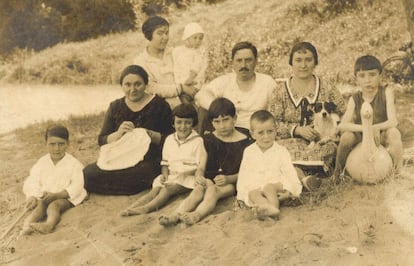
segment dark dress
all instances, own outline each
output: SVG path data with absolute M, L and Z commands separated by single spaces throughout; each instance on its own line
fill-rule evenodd
M 129 109 L 125 102 L 125 97 L 116 100 L 111 103 L 106 113 L 104 123 L 98 138 L 98 142 L 100 146 L 106 144 L 108 135 L 118 130 L 119 127 L 123 121 L 130 121 L 134 123 L 135 127 L 141 127 L 161 133 L 161 145 L 156 145 L 151 143 L 148 151 L 144 157 L 144 159 L 134 166 L 126 169 L 108 171 L 100 169 L 95 163 L 89 165 L 84 168 L 85 187 L 88 192 L 103 194 L 118 195 L 129 195 L 138 193 L 151 187 L 153 179 L 160 173 L 161 148 L 166 136 L 173 132 L 172 123 L 172 112 L 167 102 L 156 95 L 141 111 L 134 112 Z
M 208 134 L 204 135 L 204 145 L 208 156 L 205 174 L 206 178 L 213 180 L 218 174 L 229 175 L 238 174 L 243 154 L 245 148 L 254 142 L 248 135 L 244 134 L 246 137 L 245 139 L 235 142 L 224 142 L 216 137 L 212 132 Z M 238 129 L 240 132 L 245 133 L 243 130 Z

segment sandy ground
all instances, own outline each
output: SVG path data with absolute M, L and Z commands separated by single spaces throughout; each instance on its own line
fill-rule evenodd
M 254 218 L 250 210 L 235 208 L 234 199 L 230 198 L 221 202 L 214 213 L 196 225 L 189 227 L 177 226 L 166 229 L 157 223 L 159 215 L 171 212 L 184 197 L 179 196 L 169 205 L 157 212 L 145 215 L 126 218 L 119 217 L 117 212 L 141 196 L 105 196 L 91 195 L 89 200 L 65 213 L 55 232 L 48 235 L 38 235 L 26 236 L 16 239 L 21 223 L 3 240 L 0 261 L 1 265 L 231 265 L 235 264 L 242 265 L 411 265 L 414 258 L 412 247 L 414 243 L 414 176 L 407 173 L 413 170 L 413 165 L 405 168 L 402 176 L 386 183 L 374 186 L 366 186 L 348 185 L 321 201 L 316 199 L 298 207 L 282 207 L 281 219 L 277 221 L 259 221 Z M 2 228 L 10 224 L 21 211 L 21 208 L 2 213 Z M 19 202 L 23 196 L 18 191 L 21 184 L 16 184 L 11 188 L 2 187 L 2 202 L 16 190 Z
M 158 216 L 172 212 L 185 195 L 175 197 L 170 205 L 150 214 L 125 218 L 118 216 L 119 212 L 147 192 L 132 196 L 102 196 L 93 194 L 81 205 L 66 212 L 54 232 L 47 235 L 36 234 L 29 236 L 18 237 L 22 224 L 21 220 L 0 242 L 0 265 L 231 265 L 235 264 L 242 265 L 413 265 L 414 257 L 412 250 L 414 243 L 414 177 L 413 173 L 414 143 L 407 143 L 405 151 L 405 165 L 400 175 L 375 186 L 362 186 L 350 183 L 331 188 L 327 193 L 303 194 L 304 205 L 296 206 L 282 206 L 280 221 L 257 221 L 250 210 L 236 207 L 234 198 L 223 199 L 213 214 L 192 227 L 185 227 L 180 224 L 174 227 L 164 228 L 158 224 Z M 23 211 L 24 196 L 21 191 L 23 179 L 37 158 L 28 158 L 26 148 L 37 149 L 32 139 L 24 141 L 15 132 L 0 136 L 0 157 L 2 161 L 0 176 L 0 221 L 1 235 Z M 96 149 L 82 151 L 95 157 Z M 322 188 L 329 188 L 329 181 L 325 180 Z M 39 155 L 45 152 L 39 147 Z

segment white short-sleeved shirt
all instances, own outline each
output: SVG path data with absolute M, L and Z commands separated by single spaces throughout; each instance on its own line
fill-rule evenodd
M 176 183 L 188 188 L 194 188 L 195 184 L 195 179 L 194 175 L 186 175 L 188 176 L 177 178 L 182 173 L 189 172 L 197 170 L 203 157 L 206 157 L 206 152 L 204 147 L 203 140 L 199 134 L 192 130 L 192 133 L 183 141 L 178 140 L 177 134 L 173 133 L 166 138 L 163 148 L 161 165 L 168 165 L 169 171 L 169 176 L 167 182 Z M 161 184 L 158 176 L 153 182 L 153 186 L 160 186 Z
M 72 204 L 77 205 L 83 201 L 87 195 L 87 193 L 84 187 L 83 165 L 74 157 L 67 153 L 55 166 L 49 154 L 45 155 L 39 159 L 31 169 L 29 177 L 25 181 L 23 187 L 23 191 L 27 198 L 32 196 L 38 198 L 42 196 L 43 192 L 57 193 L 66 190 L 69 195 L 69 200 Z
M 256 143 L 254 143 L 247 147 L 244 151 L 237 182 L 237 199 L 245 202 L 249 207 L 250 205 L 248 195 L 250 191 L 257 189 L 262 189 L 267 184 L 280 182 L 283 186 L 284 189 L 292 193 L 292 195 L 298 197 L 302 190 L 302 185 L 293 166 L 290 155 L 287 149 L 275 142 L 269 149 L 264 152 L 263 153 Z
M 267 110 L 269 107 L 272 93 L 277 84 L 272 77 L 268 75 L 260 73 L 255 73 L 256 79 L 254 86 L 248 91 L 240 91 L 236 78 L 236 73 L 233 72 L 219 77 L 213 80 L 208 84 L 207 84 L 200 90 L 208 90 L 215 97 L 213 98 L 224 97 L 232 101 L 236 108 L 237 114 L 237 119 L 236 126 L 249 129 L 250 127 L 249 120 L 250 122 L 250 117 L 255 111 L 262 110 Z

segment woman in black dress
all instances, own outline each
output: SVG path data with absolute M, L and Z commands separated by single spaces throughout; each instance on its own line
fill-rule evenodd
M 110 103 L 110 105 L 106 113 L 104 123 L 98 138 L 98 142 L 100 146 L 117 141 L 127 132 L 137 128 L 144 128 L 151 139 L 151 143 L 147 152 L 142 161 L 131 167 L 119 170 L 103 170 L 98 167 L 96 163 L 86 166 L 84 170 L 85 183 L 85 187 L 88 192 L 103 194 L 120 195 L 129 195 L 138 193 L 151 187 L 152 182 L 155 177 L 160 174 L 161 149 L 165 137 L 173 132 L 171 110 L 168 104 L 164 99 L 146 92 L 146 87 L 148 83 L 148 74 L 143 68 L 137 65 L 130 65 L 123 70 L 120 77 L 120 83 L 125 96 Z

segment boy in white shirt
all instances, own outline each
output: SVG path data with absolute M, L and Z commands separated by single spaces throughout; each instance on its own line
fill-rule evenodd
M 68 209 L 79 204 L 86 198 L 87 194 L 84 188 L 83 165 L 75 158 L 66 152 L 69 142 L 69 133 L 66 127 L 58 125 L 48 128 L 45 135 L 46 145 L 49 153 L 40 158 L 32 168 L 30 172 L 30 176 L 24 181 L 23 191 L 27 198 L 26 208 L 33 211 L 24 222 L 22 234 L 29 234 L 34 231 L 42 233 L 48 233 L 52 232 L 59 221 L 62 213 Z M 46 222 L 40 221 L 46 217 Z
M 250 119 L 250 127 L 251 135 L 256 141 L 244 150 L 243 157 L 241 164 L 237 182 L 237 199 L 242 201 L 248 206 L 254 207 L 258 219 L 262 220 L 268 217 L 277 219 L 280 213 L 278 193 L 287 196 L 299 197 L 302 190 L 302 186 L 291 160 L 290 154 L 286 148 L 275 143 L 276 131 L 276 126 L 273 116 L 268 111 L 262 110 L 253 113 Z

